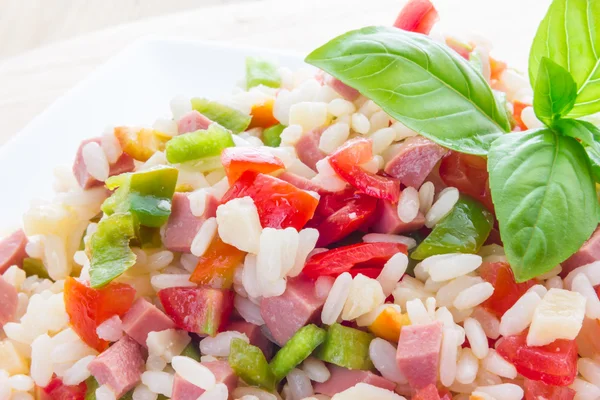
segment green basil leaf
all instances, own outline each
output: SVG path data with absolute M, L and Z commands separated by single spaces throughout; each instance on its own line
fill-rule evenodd
M 595 148 L 589 146 L 585 148 L 587 154 L 590 160 L 592 167 L 592 171 L 594 178 L 596 182 L 600 182 L 600 152 L 598 152 Z
M 567 114 L 573 108 L 577 94 L 577 86 L 570 73 L 547 57 L 543 57 L 540 65 L 536 83 L 533 104 L 535 113 L 538 118 L 548 126 L 552 126 L 558 120 Z
M 590 164 L 583 148 L 575 139 L 558 134 L 548 129 L 543 129 L 505 135 L 492 144 L 488 158 L 488 166 L 492 196 L 506 255 L 518 281 L 526 281 L 550 270 L 576 252 L 589 237 L 597 225 L 596 215 L 598 211 L 598 203 Z
M 444 146 L 461 152 L 481 155 L 486 154 L 491 143 L 505 132 L 511 129 L 505 112 L 498 103 L 485 79 L 464 59 L 451 49 L 432 40 L 426 36 L 389 27 L 368 27 L 343 34 L 314 51 L 306 58 L 306 62 L 322 69 L 358 91 L 376 103 L 387 113 L 413 130 Z
M 547 57 L 568 71 L 572 76 L 578 87 L 576 100 L 573 108 L 568 115 L 573 118 L 587 115 L 600 111 L 600 3 L 596 0 L 554 0 L 538 29 L 531 48 L 529 60 L 529 73 L 532 86 L 536 87 L 537 74 L 543 57 Z
M 553 128 L 565 136 L 569 136 L 579 140 L 586 146 L 592 147 L 600 154 L 600 130 L 596 126 L 589 122 L 581 120 L 569 119 L 561 119 L 555 123 Z

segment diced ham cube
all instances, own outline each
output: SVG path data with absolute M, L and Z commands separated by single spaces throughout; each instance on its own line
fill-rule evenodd
M 384 378 L 369 371 L 357 370 L 352 370 L 334 365 L 330 365 L 329 367 L 331 374 L 330 379 L 323 383 L 316 382 L 314 385 L 314 389 L 315 393 L 322 394 L 332 397 L 336 394 L 354 386 L 359 383 L 364 383 L 392 391 L 395 389 L 396 384 Z
M 322 307 L 324 303 L 324 299 L 319 299 L 315 293 L 314 282 L 302 276 L 287 280 L 287 286 L 285 292 L 280 296 L 275 297 L 263 298 L 260 305 L 261 315 L 265 322 L 275 341 L 281 345 L 283 345 L 303 326 L 314 321 L 319 315 Z
M 591 236 L 581 247 L 578 251 L 561 264 L 562 268 L 561 275 L 564 278 L 574 269 L 587 264 L 600 260 L 600 227 L 598 227 Z
M 319 143 L 321 135 L 325 128 L 315 128 L 303 134 L 299 140 L 295 145 L 295 149 L 299 159 L 310 168 L 316 171 L 316 166 L 317 162 L 326 157 L 325 153 L 319 149 Z
M 237 384 L 237 378 L 234 372 L 226 361 L 214 361 L 210 362 L 202 362 L 201 364 L 209 369 L 215 376 L 216 382 L 217 384 L 221 383 L 225 384 L 228 388 L 229 393 L 232 393 Z M 205 390 L 187 381 L 176 374 L 173 383 L 171 400 L 195 400 L 205 392 Z
M 434 323 L 419 325 L 411 325 L 403 327 L 400 336 L 397 351 L 396 359 L 400 370 L 405 376 L 413 389 L 420 389 L 432 384 L 436 384 L 439 367 L 439 355 L 442 337 L 442 325 L 439 321 Z
M 192 110 L 181 117 L 181 119 L 177 122 L 178 126 L 178 133 L 181 134 L 192 132 L 199 130 L 204 130 L 208 128 L 212 121 L 202 114 L 196 110 Z
M 352 102 L 356 100 L 360 95 L 359 91 L 345 84 L 338 79 L 331 76 L 326 76 L 325 83 L 332 88 L 345 99 Z
M 425 217 L 420 211 L 413 221 L 406 223 L 400 220 L 397 210 L 397 204 L 386 200 L 382 200 L 378 202 L 377 207 L 371 228 L 372 231 L 377 233 L 392 234 L 397 234 L 411 232 L 419 229 L 423 227 L 425 223 Z
M 192 213 L 188 196 L 184 193 L 176 192 L 172 198 L 171 213 L 165 229 L 164 238 L 164 243 L 166 248 L 171 251 L 190 253 L 191 244 L 195 236 L 206 219 L 215 217 L 218 204 L 217 200 L 213 195 L 207 194 L 204 215 L 199 218 Z
M 414 136 L 405 140 L 400 147 L 398 152 L 385 166 L 384 171 L 388 174 L 398 179 L 406 186 L 411 186 L 418 189 L 422 184 L 440 159 L 445 155 L 448 150 L 431 141 L 421 136 Z
M 23 259 L 27 257 L 25 249 L 27 242 L 27 238 L 22 230 L 18 230 L 0 241 L 0 274 L 3 274 L 10 266 L 15 265 L 21 267 Z
M 325 191 L 323 188 L 310 180 L 304 177 L 289 172 L 285 172 L 277 176 L 278 178 L 291 184 L 300 189 L 321 193 Z
M 224 329 L 227 331 L 236 331 L 245 334 L 248 338 L 251 344 L 260 348 L 267 359 L 269 359 L 273 350 L 272 342 L 263 334 L 260 327 L 245 321 L 233 321 Z
M 83 157 L 83 147 L 90 142 L 101 143 L 101 138 L 94 138 L 82 141 L 77 151 L 75 161 L 72 169 L 74 176 L 79 184 L 84 190 L 95 186 L 101 186 L 103 183 L 95 179 L 88 172 Z M 122 153 L 115 163 L 110 165 L 109 176 L 119 175 L 120 174 L 133 171 L 135 166 L 133 158 L 125 153 Z
M 17 308 L 18 302 L 17 292 L 16 288 L 7 282 L 0 276 L 0 328 L 4 326 L 8 322 L 12 321 L 15 316 Z
M 145 348 L 147 348 L 146 340 L 149 332 L 159 332 L 168 329 L 176 328 L 174 322 L 160 310 L 152 304 L 143 298 L 139 298 L 133 305 L 129 311 L 125 314 L 122 320 L 122 328 L 124 332 Z
M 143 348 L 134 340 L 130 336 L 125 336 L 101 354 L 88 365 L 88 369 L 100 385 L 107 385 L 115 394 L 116 398 L 119 398 L 138 384 L 141 379 L 141 375 L 145 369 L 144 352 Z

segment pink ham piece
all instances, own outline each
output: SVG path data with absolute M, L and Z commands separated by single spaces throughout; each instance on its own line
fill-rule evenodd
M 400 220 L 397 211 L 397 204 L 384 200 L 379 200 L 375 213 L 374 222 L 371 226 L 370 230 L 377 233 L 394 234 L 398 234 L 410 232 L 417 230 L 423 227 L 425 222 L 425 217 L 420 211 L 417 216 L 413 221 L 406 223 Z
M 412 388 L 417 390 L 436 383 L 439 367 L 439 355 L 442 337 L 442 324 L 438 322 L 421 325 L 411 325 L 403 327 L 400 336 L 398 345 L 396 358 L 400 371 L 404 374 Z
M 163 330 L 175 328 L 174 322 L 160 310 L 152 304 L 143 298 L 139 298 L 133 305 L 129 311 L 122 317 L 122 328 L 124 332 L 145 348 L 147 348 L 146 340 L 149 333 L 163 331 Z
M 72 168 L 73 174 L 80 186 L 84 189 L 102 185 L 103 183 L 92 177 L 88 172 L 83 159 L 83 147 L 90 142 L 101 143 L 101 138 L 94 138 L 82 141 L 77 151 L 75 161 Z M 115 163 L 110 165 L 109 176 L 119 175 L 120 174 L 134 171 L 134 159 L 125 153 L 122 153 L 118 160 Z
M 207 195 L 204 215 L 200 217 L 195 216 L 191 211 L 189 197 L 184 193 L 176 192 L 173 197 L 170 216 L 165 228 L 164 239 L 164 243 L 166 248 L 171 251 L 190 253 L 191 244 L 195 236 L 205 220 L 216 215 L 216 210 L 219 204 L 217 199 L 211 195 Z
M 448 150 L 431 141 L 421 136 L 415 136 L 407 139 L 401 145 L 397 154 L 390 160 L 386 164 L 384 170 L 387 174 L 398 179 L 406 186 L 411 186 L 418 189 L 422 185 L 426 178 L 434 168 L 437 163 Z
M 12 285 L 7 282 L 0 276 L 0 328 L 4 326 L 7 322 L 11 322 L 15 316 L 17 308 L 18 302 L 18 295 L 16 289 Z
M 181 117 L 181 118 L 178 122 L 178 133 L 181 134 L 192 132 L 199 130 L 204 130 L 208 128 L 212 121 L 202 114 L 196 110 L 192 110 Z
M 340 95 L 345 99 L 352 102 L 356 100 L 361 94 L 355 89 L 347 85 L 338 79 L 328 75 L 325 79 L 325 83 L 336 91 Z
M 357 370 L 351 370 L 330 364 L 329 368 L 331 375 L 330 379 L 323 383 L 315 382 L 314 387 L 314 392 L 318 394 L 323 394 L 331 397 L 336 394 L 352 387 L 359 383 L 365 383 L 388 390 L 394 391 L 396 384 L 388 380 L 369 371 Z
M 303 326 L 314 321 L 319 315 L 325 299 L 319 299 L 316 295 L 314 287 L 314 282 L 302 276 L 288 280 L 286 290 L 281 296 L 265 298 L 262 299 L 260 306 L 261 315 L 273 337 L 276 342 L 283 345 Z
M 319 193 L 325 192 L 325 190 L 320 186 L 314 183 L 310 180 L 304 177 L 288 172 L 284 172 L 276 177 L 287 182 L 291 184 L 300 189 L 307 190 Z
M 561 264 L 562 268 L 561 275 L 563 278 L 576 268 L 600 260 L 600 227 L 598 227 L 591 236 L 582 246 L 577 252 Z
M 245 321 L 233 321 L 226 327 L 225 331 L 236 331 L 245 334 L 248 338 L 251 344 L 260 348 L 267 359 L 269 359 L 271 355 L 273 348 L 272 344 L 267 337 L 264 336 L 259 326 L 250 323 Z
M 4 273 L 12 265 L 22 266 L 23 259 L 27 257 L 25 249 L 27 242 L 27 238 L 22 230 L 18 230 L 0 241 L 0 274 Z
M 100 385 L 106 385 L 115 393 L 115 397 L 119 398 L 138 384 L 145 369 L 144 352 L 142 347 L 134 340 L 130 336 L 125 336 L 118 341 L 101 354 L 88 365 L 88 369 Z
M 316 166 L 317 162 L 326 157 L 326 154 L 319 149 L 319 143 L 321 135 L 325 128 L 316 128 L 308 132 L 304 133 L 296 144 L 295 149 L 299 159 L 310 168 L 316 171 Z
M 237 384 L 237 378 L 234 372 L 226 361 L 213 361 L 209 362 L 202 362 L 201 364 L 209 369 L 215 376 L 216 382 L 217 384 L 221 383 L 225 384 L 228 388 L 229 393 L 232 393 Z M 205 390 L 187 381 L 176 374 L 173 383 L 171 400 L 195 400 L 205 392 Z

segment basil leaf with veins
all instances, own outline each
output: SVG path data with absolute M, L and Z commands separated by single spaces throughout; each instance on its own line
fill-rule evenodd
M 542 129 L 504 135 L 492 144 L 488 158 L 488 167 L 492 196 L 506 255 L 517 280 L 524 281 L 547 272 L 576 252 L 589 237 L 597 226 L 598 204 L 590 162 L 581 144 L 571 137 L 564 136 L 548 129 Z
M 540 64 L 534 94 L 533 105 L 536 116 L 547 126 L 552 126 L 571 111 L 574 105 L 577 95 L 577 86 L 570 73 L 547 57 L 543 57 Z
M 438 43 L 423 35 L 404 31 L 391 27 L 368 27 L 346 33 L 332 40 L 307 56 L 306 62 L 324 70 L 346 84 L 354 88 L 380 106 L 385 112 L 411 129 L 443 146 L 465 153 L 485 155 L 494 140 L 510 130 L 510 125 L 506 114 L 496 99 L 485 79 L 464 59 L 448 47 Z

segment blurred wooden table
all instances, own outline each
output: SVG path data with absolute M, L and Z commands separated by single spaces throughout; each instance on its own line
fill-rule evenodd
M 303 51 L 307 51 L 348 30 L 369 25 L 387 25 L 392 23 L 405 0 L 263 0 L 256 2 L 224 5 L 184 12 L 123 25 L 47 46 L 0 62 L 0 145 L 4 143 L 52 102 L 72 87 L 92 70 L 136 39 L 150 34 L 223 41 L 245 45 Z M 451 31 L 462 30 L 466 26 L 472 31 L 482 33 L 494 43 L 501 56 L 521 66 L 525 65 L 531 40 L 550 0 L 435 0 L 443 24 Z

